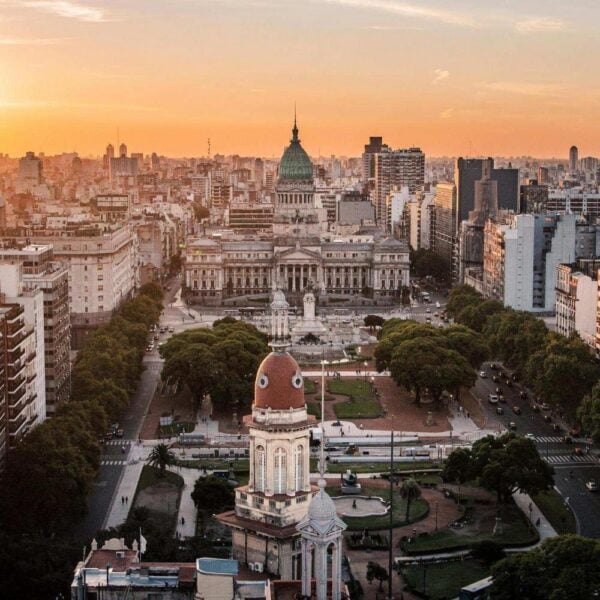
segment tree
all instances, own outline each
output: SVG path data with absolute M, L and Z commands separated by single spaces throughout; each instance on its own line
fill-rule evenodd
M 147 296 L 153 300 L 157 305 L 161 305 L 163 301 L 164 297 L 164 293 L 159 284 L 154 282 L 150 282 L 141 286 L 138 292 L 139 295 L 143 296 Z
M 474 476 L 478 476 L 482 485 L 488 489 L 496 492 L 498 501 L 504 503 L 508 502 L 514 492 L 519 491 L 532 495 L 551 488 L 553 484 L 553 469 L 542 460 L 533 441 L 522 437 L 517 437 L 511 432 L 498 437 L 489 435 L 475 442 L 472 447 L 473 469 Z
M 478 332 L 482 332 L 489 318 L 495 314 L 504 311 L 504 307 L 502 303 L 495 300 L 486 300 L 478 302 L 470 302 L 455 314 L 455 322 L 463 325 Z
M 209 217 L 210 213 L 209 209 L 203 206 L 198 202 L 194 202 L 193 205 L 194 215 L 197 221 L 200 221 L 204 219 Z
M 414 391 L 417 404 L 420 403 L 422 391 L 427 390 L 435 402 L 439 402 L 444 391 L 451 391 L 455 392 L 462 387 L 470 387 L 475 381 L 475 372 L 466 359 L 457 352 L 446 347 L 445 340 L 434 337 L 424 337 L 405 341 L 399 344 L 393 351 L 390 370 L 393 379 L 410 392 Z
M 460 486 L 476 476 L 473 461 L 473 456 L 471 450 L 467 448 L 458 448 L 450 453 L 446 461 L 442 473 L 442 477 L 444 481 L 457 482 L 459 486 L 458 494 L 460 503 Z
M 472 548 L 471 555 L 474 559 L 484 562 L 486 565 L 490 566 L 505 557 L 505 553 L 501 545 L 492 540 L 482 540 L 482 541 L 475 543 Z
M 448 315 L 454 317 L 468 305 L 476 305 L 483 301 L 482 295 L 472 287 L 464 284 L 453 287 L 448 296 L 448 301 L 446 305 L 446 310 Z
M 167 467 L 177 464 L 177 459 L 175 453 L 165 443 L 160 443 L 153 448 L 147 460 L 149 465 L 159 469 L 159 476 L 163 478 Z
M 483 336 L 469 328 L 461 325 L 454 325 L 445 329 L 444 333 L 448 342 L 449 347 L 454 350 L 467 359 L 473 369 L 479 369 L 482 363 L 489 358 L 489 348 Z
M 535 393 L 543 397 L 545 401 L 562 407 L 570 416 L 574 416 L 583 398 L 598 380 L 600 376 L 600 369 L 585 343 L 576 335 L 567 338 L 555 333 L 548 333 L 543 346 L 528 359 L 525 371 L 528 380 L 534 388 Z
M 591 393 L 585 396 L 579 408 L 577 413 L 583 428 L 585 432 L 589 434 L 593 439 L 595 443 L 600 443 L 600 383 L 598 383 L 592 388 Z
M 231 485 L 225 480 L 221 478 L 212 476 L 201 477 L 196 480 L 191 496 L 196 507 L 200 510 L 210 511 L 225 510 L 233 506 L 235 501 L 235 494 Z
M 409 524 L 410 511 L 410 507 L 412 502 L 420 498 L 421 494 L 421 490 L 415 479 L 409 478 L 404 480 L 400 488 L 400 496 L 405 500 L 406 504 L 406 511 L 405 522 Z
M 432 277 L 441 281 L 449 281 L 451 273 L 451 267 L 446 260 L 433 251 L 428 249 L 419 249 L 411 253 L 411 271 L 418 277 Z
M 379 315 L 367 315 L 364 319 L 364 323 L 367 328 L 368 326 L 372 332 L 378 327 L 382 327 L 385 323 L 385 319 Z
M 564 535 L 545 540 L 540 547 L 528 552 L 515 553 L 495 564 L 492 569 L 493 584 L 491 590 L 491 600 L 512 600 L 517 597 L 529 600 L 587 600 L 597 597 L 600 589 L 600 541 L 573 535 Z
M 369 561 L 367 565 L 367 572 L 366 576 L 369 583 L 375 580 L 379 581 L 379 592 L 383 591 L 383 582 L 388 580 L 389 577 L 387 569 L 375 562 Z

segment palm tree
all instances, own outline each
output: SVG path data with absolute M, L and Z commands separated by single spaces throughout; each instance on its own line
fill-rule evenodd
M 410 506 L 413 500 L 417 499 L 421 496 L 421 492 L 420 488 L 414 478 L 409 478 L 404 481 L 400 489 L 400 494 L 402 498 L 406 501 L 406 515 L 405 520 L 407 524 L 409 522 L 409 518 Z
M 161 443 L 154 447 L 147 460 L 148 464 L 159 469 L 159 476 L 163 477 L 167 466 L 175 465 L 177 462 L 176 454 L 165 444 Z

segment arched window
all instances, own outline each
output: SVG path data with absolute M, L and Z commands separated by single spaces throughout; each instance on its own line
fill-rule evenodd
M 274 492 L 277 494 L 283 494 L 287 492 L 287 458 L 285 450 L 282 448 L 277 448 L 274 455 L 275 459 L 274 478 Z
M 266 457 L 265 450 L 263 446 L 257 446 L 255 453 L 255 472 L 254 476 L 255 482 L 255 490 L 261 492 L 265 492 L 265 483 L 266 463 L 265 465 Z
M 298 445 L 295 450 L 295 491 L 302 491 L 304 484 L 303 472 L 304 470 L 304 449 L 302 445 Z

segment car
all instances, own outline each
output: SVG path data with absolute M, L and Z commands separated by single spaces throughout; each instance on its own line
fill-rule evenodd
M 545 416 L 544 414 L 544 421 L 548 423 L 551 423 L 552 419 L 551 416 L 546 414 Z
M 524 437 L 527 439 L 534 440 L 535 440 L 535 438 L 534 434 L 530 433 L 526 433 Z
M 512 387 L 513 384 L 512 380 L 507 378 L 505 381 L 505 382 L 508 387 Z
M 151 344 L 147 346 L 146 351 L 147 352 L 152 352 L 154 348 L 153 344 Z
M 426 311 L 427 314 L 430 314 L 431 313 L 431 309 L 429 308 L 427 308 Z
M 571 436 L 567 435 L 566 434 L 563 438 L 563 442 L 566 444 L 572 444 L 573 442 L 573 440 Z
M 484 371 L 480 371 L 479 376 L 481 378 L 487 378 L 487 373 Z
M 493 382 L 495 382 L 495 383 L 499 382 L 499 378 L 497 374 L 496 376 L 495 373 L 492 377 Z
M 493 404 L 497 404 L 498 402 L 498 396 L 494 394 L 489 394 L 488 399 L 489 403 Z
M 522 391 L 519 393 L 519 397 L 522 399 L 527 399 L 528 396 L 526 391 Z
M 444 317 L 444 321 L 445 323 L 449 323 L 450 321 L 448 317 Z
M 444 325 L 441 323 L 439 323 L 438 326 L 438 328 L 443 329 Z
M 499 402 L 506 403 L 506 399 L 504 395 L 503 394 L 499 394 L 498 396 Z
M 496 387 L 495 391 L 497 395 L 498 394 L 501 394 L 502 392 L 501 388 L 500 387 Z
M 123 438 L 124 436 L 124 430 L 122 429 L 117 429 L 116 433 L 115 431 L 115 436 L 118 438 Z
M 518 375 L 515 373 L 513 373 L 512 376 L 512 380 L 516 382 L 517 380 L 518 382 Z
M 104 436 L 105 441 L 108 441 L 113 439 L 115 434 L 114 433 L 112 430 L 110 430 L 106 432 Z
M 496 409 L 496 413 L 499 415 L 503 415 L 504 413 L 504 409 L 501 407 L 497 407 Z
M 438 312 L 434 312 L 433 315 L 434 317 L 438 317 Z
M 540 410 L 541 410 L 539 405 L 535 403 L 532 403 L 531 405 L 531 409 L 535 412 L 540 412 Z
M 559 425 L 555 423 L 556 424 L 552 424 L 552 428 L 553 432 L 560 432 L 561 430 L 560 426 Z
M 159 339 L 159 335 L 157 334 L 156 333 L 153 337 L 154 341 L 158 341 Z
M 584 452 L 583 448 L 582 448 L 578 446 L 578 447 L 573 448 L 573 449 L 572 453 L 577 456 L 581 456 L 585 453 Z
M 431 324 L 432 320 L 431 317 L 426 317 L 425 321 L 427 321 L 425 322 Z
M 516 406 L 513 406 L 512 409 L 513 413 L 517 415 L 521 415 L 521 411 L 520 407 Z
M 509 427 L 510 430 L 516 430 L 517 428 L 517 426 L 515 422 L 510 422 L 508 427 Z
M 168 332 L 171 333 L 175 332 L 174 331 L 174 328 L 171 326 L 168 327 Z
M 167 327 L 165 326 L 161 326 L 160 329 L 160 333 L 166 333 L 167 331 Z
M 551 406 L 550 405 L 546 403 L 542 403 L 541 406 L 541 408 L 543 411 L 547 411 L 551 410 Z
M 495 363 L 490 363 L 490 368 L 494 370 L 497 370 L 498 369 L 498 365 Z
M 586 487 L 590 492 L 594 492 L 598 491 L 599 488 L 597 483 L 593 480 L 591 480 L 585 483 Z

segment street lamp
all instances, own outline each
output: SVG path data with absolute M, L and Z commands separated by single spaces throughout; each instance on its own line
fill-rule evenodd
M 364 368 L 364 375 L 365 381 L 366 383 L 367 375 L 367 370 L 368 362 L 366 361 L 365 360 L 363 364 Z
M 435 501 L 435 531 L 438 531 L 438 501 Z
M 110 570 L 112 566 L 110 562 L 109 561 L 106 565 L 106 586 L 108 589 L 109 585 L 109 570 Z

